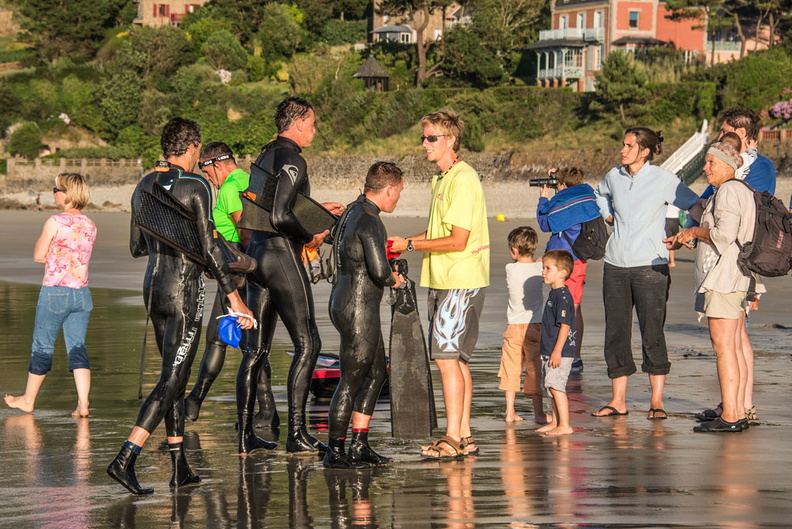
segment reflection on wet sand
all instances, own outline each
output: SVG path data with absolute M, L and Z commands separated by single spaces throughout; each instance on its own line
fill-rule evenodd
M 792 457 L 788 426 L 792 421 L 787 407 L 789 362 L 787 350 L 762 352 L 757 362 L 757 399 L 762 407 L 764 425 L 734 436 L 692 434 L 692 415 L 716 388 L 711 359 L 677 354 L 666 405 L 671 417 L 665 421 L 647 421 L 640 387 L 628 395 L 629 416 L 597 419 L 588 415 L 611 390 L 600 351 L 587 352 L 585 372 L 571 380 L 568 389 L 573 435 L 547 439 L 537 435 L 529 421 L 509 426 L 496 416 L 502 409 L 502 392 L 497 390 L 497 348 L 483 349 L 470 365 L 476 386 L 474 432 L 482 454 L 448 462 L 421 462 L 415 449 L 422 441 L 406 442 L 391 438 L 387 400 L 380 401 L 371 426 L 383 454 L 395 459 L 391 465 L 359 473 L 324 470 L 318 458 L 286 456 L 282 442 L 273 453 L 255 454 L 241 460 L 234 451 L 236 411 L 234 385 L 238 353 L 229 352 L 228 367 L 219 377 L 200 420 L 187 426 L 184 449 L 202 479 L 201 485 L 172 489 L 163 486 L 147 499 L 128 496 L 107 478 L 103 468 L 117 450 L 117 440 L 136 418 L 139 350 L 145 316 L 140 306 L 126 303 L 127 294 L 92 289 L 96 307 L 88 335 L 95 357 L 91 419 L 72 419 L 73 399 L 68 370 L 53 371 L 34 415 L 0 407 L 0 527 L 141 528 L 165 527 L 206 528 L 344 528 L 367 527 L 420 529 L 486 527 L 605 527 L 786 527 L 792 514 L 792 485 L 787 470 Z M 5 284 L 0 302 L 0 319 L 10 323 L 14 335 L 0 344 L 0 392 L 21 390 L 29 356 L 30 315 L 37 287 Z M 148 480 L 166 482 L 170 474 L 169 453 L 156 448 L 165 438 L 164 428 L 158 428 L 144 462 Z M 291 359 L 277 343 L 272 352 L 274 386 L 279 407 L 286 409 L 285 383 Z M 312 430 L 321 436 L 328 410 L 326 402 L 308 405 Z M 159 357 L 148 355 L 144 383 L 149 389 L 157 378 Z

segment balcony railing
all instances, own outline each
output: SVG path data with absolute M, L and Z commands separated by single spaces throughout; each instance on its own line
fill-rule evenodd
M 738 52 L 740 51 L 741 43 L 740 41 L 714 41 L 716 51 L 723 51 Z M 712 40 L 707 40 L 707 50 L 711 50 L 713 42 Z
M 588 41 L 602 41 L 604 38 L 604 28 L 600 27 L 598 28 L 569 28 L 550 30 L 540 30 L 540 41 L 571 39 L 582 39 Z
M 564 67 L 540 69 L 538 75 L 538 79 L 550 79 L 557 78 L 574 79 L 584 77 L 584 70 L 582 67 L 564 66 Z

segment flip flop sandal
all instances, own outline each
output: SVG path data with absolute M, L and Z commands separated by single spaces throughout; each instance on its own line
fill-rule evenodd
M 421 454 L 424 459 L 437 460 L 444 460 L 455 459 L 463 456 L 462 447 L 459 442 L 445 435 L 433 443 L 433 444 L 426 448 L 425 452 L 433 452 L 437 455 Z
M 708 409 L 698 413 L 695 415 L 695 419 L 700 422 L 704 422 L 711 421 L 721 416 L 722 411 L 722 403 L 720 403 L 712 409 Z
M 597 412 L 591 414 L 592 416 L 597 417 L 605 417 L 624 416 L 628 415 L 630 411 L 623 412 L 619 412 L 615 407 L 608 405 L 601 407 Z M 607 410 L 610 412 L 606 414 L 598 414 L 603 411 L 603 410 Z
M 467 437 L 463 437 L 461 441 L 461 446 L 464 456 L 475 455 L 480 453 L 480 448 L 475 445 L 475 441 L 472 435 Z
M 654 409 L 656 408 L 650 408 L 648 413 L 653 415 L 651 416 L 647 415 L 647 420 L 663 420 L 668 419 L 667 413 L 664 409 L 660 408 Z M 658 413 L 664 414 L 661 416 L 657 416 Z

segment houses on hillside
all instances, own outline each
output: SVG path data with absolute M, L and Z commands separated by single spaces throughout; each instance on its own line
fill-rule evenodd
M 195 12 L 209 0 L 140 0 L 135 2 L 137 9 L 137 15 L 133 23 L 145 26 L 158 26 L 171 25 L 178 26 L 185 15 Z
M 416 43 L 418 38 L 417 29 L 423 21 L 422 16 L 419 11 L 412 20 L 406 14 L 401 16 L 393 16 L 383 15 L 378 13 L 381 0 L 374 0 L 374 8 L 369 19 L 369 25 L 368 42 L 391 41 L 407 44 Z M 436 41 L 441 39 L 444 33 L 457 24 L 467 22 L 464 8 L 458 2 L 453 2 L 444 9 L 436 9 L 429 16 L 429 21 L 424 33 L 424 41 Z
M 536 84 L 545 87 L 570 87 L 576 91 L 594 91 L 594 74 L 602 69 L 602 60 L 613 50 L 631 51 L 640 48 L 669 45 L 686 52 L 691 60 L 697 58 L 712 62 L 724 62 L 739 58 L 741 45 L 736 30 L 723 30 L 714 42 L 708 41 L 706 32 L 703 28 L 706 22 L 699 20 L 670 21 L 664 0 L 555 0 L 551 8 L 551 29 L 541 31 L 539 40 L 527 48 L 536 54 Z M 767 48 L 766 40 L 752 39 L 745 44 L 750 51 Z

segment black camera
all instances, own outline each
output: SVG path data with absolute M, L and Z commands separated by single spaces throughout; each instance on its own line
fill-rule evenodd
M 537 178 L 529 180 L 529 186 L 534 187 L 546 186 L 556 188 L 558 184 L 558 180 L 554 177 L 548 177 L 544 178 Z

